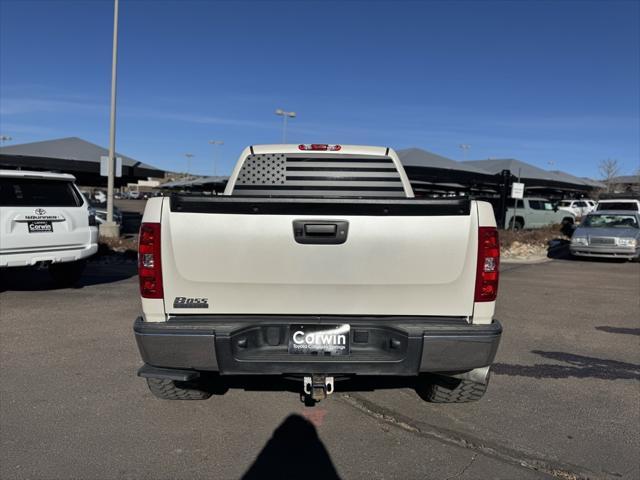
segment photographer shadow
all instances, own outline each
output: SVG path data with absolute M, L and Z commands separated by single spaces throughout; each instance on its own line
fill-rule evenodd
M 258 455 L 254 462 L 242 478 L 248 480 L 271 478 L 288 478 L 323 479 L 328 480 L 340 478 L 324 445 L 318 435 L 314 425 L 300 415 L 290 415 L 285 420 L 274 432 L 271 438 Z

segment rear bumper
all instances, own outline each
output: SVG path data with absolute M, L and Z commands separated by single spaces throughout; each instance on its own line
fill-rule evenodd
M 498 321 L 485 325 L 472 325 L 459 318 L 390 317 L 233 316 L 211 317 L 185 317 L 159 323 L 145 322 L 139 317 L 134 324 L 134 333 L 143 361 L 151 367 L 199 371 L 213 371 L 225 375 L 265 375 L 284 374 L 301 375 L 314 373 L 340 375 L 416 375 L 422 372 L 447 373 L 464 372 L 489 365 L 493 362 L 501 338 L 502 326 Z M 290 324 L 337 324 L 347 323 L 351 325 L 351 351 L 349 356 L 320 356 L 292 355 L 288 353 L 288 334 Z
M 608 258 L 619 258 L 632 259 L 640 257 L 640 249 L 632 248 L 624 248 L 612 246 L 610 247 L 575 246 L 574 246 L 570 246 L 570 251 L 573 255 L 578 256 Z
M 98 246 L 96 242 L 79 247 L 76 246 L 67 248 L 63 247 L 49 250 L 41 250 L 23 251 L 0 254 L 0 267 L 17 267 L 32 266 L 42 262 L 59 263 L 70 262 L 80 260 L 89 257 L 98 251 Z

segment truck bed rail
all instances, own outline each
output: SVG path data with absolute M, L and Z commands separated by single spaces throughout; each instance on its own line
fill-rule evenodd
M 279 197 L 272 197 L 214 196 L 210 197 L 174 194 L 170 199 L 171 212 L 225 214 L 287 215 L 353 215 L 382 216 L 465 216 L 470 214 L 470 202 L 469 198 L 417 199 L 361 198 L 363 199 Z

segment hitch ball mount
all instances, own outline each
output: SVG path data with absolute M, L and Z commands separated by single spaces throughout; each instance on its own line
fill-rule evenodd
M 303 380 L 303 391 L 305 396 L 316 402 L 318 402 L 326 398 L 334 392 L 334 378 L 330 376 L 320 375 L 315 375 L 305 376 Z

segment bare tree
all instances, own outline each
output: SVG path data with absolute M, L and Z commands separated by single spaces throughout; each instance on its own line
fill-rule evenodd
M 620 168 L 617 159 L 608 158 L 608 159 L 600 161 L 598 167 L 599 171 L 603 178 L 607 186 L 607 192 L 610 193 L 612 192 L 613 184 L 613 179 L 619 174 Z

